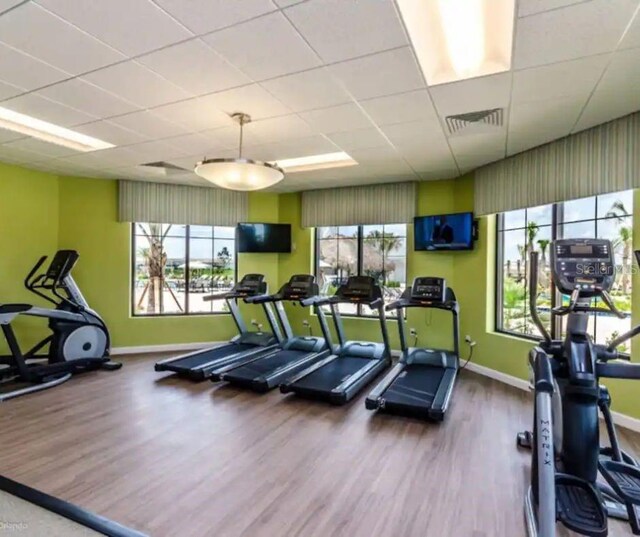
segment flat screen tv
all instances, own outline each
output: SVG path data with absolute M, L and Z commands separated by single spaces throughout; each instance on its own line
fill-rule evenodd
M 468 250 L 473 249 L 474 235 L 474 223 L 473 212 L 414 217 L 414 249 L 418 251 L 445 251 Z
M 287 224 L 251 223 L 240 223 L 237 227 L 237 242 L 238 252 L 243 253 L 287 253 L 291 251 L 291 226 Z

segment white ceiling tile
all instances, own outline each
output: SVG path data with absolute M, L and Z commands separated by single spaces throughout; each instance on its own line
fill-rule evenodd
M 4 82 L 0 82 L 0 101 L 24 93 L 24 90 L 13 85 Z
M 26 90 L 31 90 L 71 77 L 66 73 L 2 43 L 0 43 L 0 80 Z
M 94 85 L 80 79 L 73 79 L 50 86 L 39 91 L 36 94 L 66 105 L 90 114 L 101 117 L 107 117 L 125 114 L 138 109 L 137 106 L 127 102 L 112 94 Z
M 149 138 L 106 120 L 88 123 L 74 127 L 75 131 L 94 137 L 112 144 L 116 146 L 128 145 L 142 142 Z
M 602 79 L 588 103 L 574 131 L 582 130 L 640 110 L 640 65 L 638 48 L 616 52 Z
M 36 152 L 4 144 L 0 146 L 0 162 L 6 162 L 14 164 L 32 164 L 46 159 L 47 157 Z
M 356 1 L 332 0 L 311 0 L 286 9 L 285 13 L 314 49 L 326 62 L 335 62 L 401 46 L 407 44 L 405 32 L 392 0 Z
M 0 13 L 3 13 L 16 6 L 19 4 L 24 2 L 24 0 L 0 0 Z
M 281 8 L 285 8 L 302 2 L 306 0 L 274 0 L 277 5 Z M 18 0 L 13 0 L 16 1 Z
M 165 139 L 163 142 L 180 151 L 185 155 L 199 154 L 198 158 L 192 161 L 193 166 L 199 160 L 212 149 L 214 145 L 211 139 L 199 133 L 193 133 Z
M 23 138 L 25 138 L 25 135 L 17 132 L 1 128 L 0 129 L 0 144 Z
M 79 153 L 77 151 L 59 145 L 53 144 L 33 138 L 28 137 L 7 143 L 4 147 L 12 148 L 16 148 L 33 152 L 40 155 L 40 159 L 49 158 L 55 158 Z
M 122 54 L 33 3 L 28 3 L 3 15 L 0 19 L 0 41 L 25 52 L 53 66 L 72 74 L 79 74 L 125 59 Z
M 236 24 L 275 10 L 277 6 L 270 0 L 244 0 L 240 1 L 220 0 L 155 0 L 155 2 L 195 33 L 202 34 Z
M 519 69 L 568 60 L 613 51 L 616 47 L 638 4 L 636 0 L 593 0 L 571 5 L 564 8 L 545 12 L 532 16 L 518 19 L 516 33 L 514 68 Z
M 38 4 L 107 44 L 129 56 L 141 54 L 191 37 L 193 34 L 149 0 L 37 0 Z
M 627 30 L 618 48 L 624 49 L 629 48 L 635 48 L 640 47 L 640 10 L 636 14 L 633 21 Z
M 583 3 L 591 0 L 519 0 L 518 7 L 518 16 L 523 17 L 568 6 L 570 5 Z
M 170 81 L 194 95 L 199 95 L 210 93 L 248 84 L 252 81 L 236 68 L 228 63 L 218 54 L 199 39 L 195 39 L 157 51 L 136 59 L 141 63 Z
M 306 122 L 296 115 L 289 115 L 279 117 L 255 121 L 245 126 L 244 131 L 247 136 L 265 143 L 283 141 L 292 139 L 308 137 L 316 133 Z
M 577 119 L 587 99 L 587 94 L 581 98 L 567 97 L 512 105 L 510 113 L 509 126 L 509 132 L 518 131 L 530 132 L 547 131 L 555 134 L 556 138 L 569 134 Z
M 455 178 L 460 176 L 461 174 L 457 167 L 452 167 L 452 168 L 436 170 L 426 172 L 422 172 L 418 174 L 421 180 L 426 181 L 442 180 Z
M 421 90 L 366 100 L 360 102 L 361 105 L 375 123 L 380 126 L 417 121 L 439 123 L 439 118 L 433 106 L 427 90 L 422 88 Z
M 191 96 L 191 95 L 145 67 L 134 61 L 130 61 L 105 68 L 89 74 L 83 78 L 88 81 L 126 100 L 144 108 L 149 108 L 172 102 L 183 100 Z
M 254 145 L 246 148 L 245 154 L 250 158 L 269 162 L 274 161 L 307 156 L 330 153 L 339 151 L 339 148 L 325 137 L 318 135 L 276 142 Z
M 558 139 L 566 134 L 566 130 L 563 134 L 559 134 L 550 130 L 534 130 L 528 129 L 526 130 L 510 132 L 507 143 L 507 155 L 509 156 L 531 149 Z
M 349 102 L 351 98 L 343 86 L 331 73 L 327 68 L 323 67 L 261 82 L 261 86 L 277 98 L 286 103 L 293 111 L 297 112 L 328 107 Z
M 165 120 L 148 111 L 140 111 L 110 119 L 111 122 L 117 125 L 141 134 L 151 139 L 160 139 L 187 133 L 187 129 Z
M 335 64 L 330 67 L 331 72 L 344 83 L 349 92 L 357 99 L 365 99 L 409 91 L 424 87 L 424 81 L 412 51 L 409 47 L 405 47 Z
M 332 141 L 341 149 L 346 152 L 358 149 L 365 149 L 379 147 L 387 147 L 389 143 L 386 138 L 382 135 L 378 129 L 374 128 L 360 129 L 352 131 L 347 131 L 334 133 L 326 136 Z
M 61 126 L 66 127 L 94 121 L 98 117 L 74 109 L 59 103 L 50 100 L 36 94 L 30 93 L 13 98 L 3 102 L 2 106 L 26 115 Z
M 312 68 L 322 64 L 319 59 L 281 12 L 277 12 L 204 36 L 205 41 L 229 61 L 255 80 L 262 80 Z
M 138 158 L 134 152 L 125 147 L 116 147 L 114 148 L 77 154 L 59 159 L 62 163 L 69 165 L 76 165 L 90 168 L 105 169 L 121 167 L 131 162 L 136 163 Z
M 358 129 L 371 128 L 373 124 L 356 104 L 346 104 L 344 105 L 300 113 L 300 116 L 312 126 L 317 131 L 326 134 L 353 130 Z
M 446 151 L 444 150 L 440 152 L 432 151 L 413 152 L 408 154 L 401 154 L 404 159 L 415 171 L 421 175 L 428 172 L 436 172 L 440 173 L 443 170 L 457 170 L 455 161 L 448 147 L 446 147 Z
M 229 116 L 212 105 L 209 98 L 195 98 L 154 108 L 151 111 L 157 116 L 168 121 L 182 126 L 191 131 L 201 131 L 213 128 L 232 125 L 233 121 Z
M 508 107 L 510 101 L 511 81 L 511 72 L 435 86 L 429 88 L 435 106 L 442 117 L 450 115 L 490 109 Z
M 291 110 L 281 102 L 257 84 L 250 85 L 204 96 L 201 98 L 203 103 L 213 106 L 229 115 L 238 112 L 243 112 L 248 114 L 255 120 L 290 114 Z
M 459 168 L 476 167 L 498 160 L 505 158 L 506 154 L 506 131 L 495 135 L 476 135 L 460 136 L 448 139 L 450 144 Z
M 439 124 L 431 121 L 414 121 L 406 123 L 389 125 L 381 127 L 382 130 L 393 145 L 398 148 L 420 148 L 424 147 L 426 151 L 430 144 L 437 143 L 442 140 L 445 140 L 442 129 Z
M 166 141 L 153 140 L 129 146 L 126 148 L 135 155 L 132 159 L 131 163 L 138 164 L 142 164 L 151 162 L 164 161 L 174 158 L 179 158 L 188 154 L 178 147 Z M 125 165 L 127 162 L 123 160 Z
M 603 72 L 611 56 L 607 54 L 588 57 L 514 72 L 513 77 L 512 100 L 514 104 L 572 96 L 582 96 L 587 95 L 592 91 Z

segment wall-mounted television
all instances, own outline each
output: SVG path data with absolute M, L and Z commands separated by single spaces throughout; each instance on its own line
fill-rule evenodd
M 468 250 L 473 249 L 474 237 L 474 218 L 471 212 L 414 217 L 414 250 L 419 251 L 445 251 Z
M 243 253 L 286 253 L 291 252 L 291 228 L 290 224 L 250 223 L 240 223 L 237 227 L 237 244 L 238 252 Z

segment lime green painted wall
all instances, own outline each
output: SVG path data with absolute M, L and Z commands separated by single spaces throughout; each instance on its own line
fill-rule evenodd
M 56 176 L 0 163 L 0 303 L 25 302 L 46 306 L 47 302 L 39 299 L 24 288 L 23 280 L 41 255 L 48 255 L 56 250 L 58 239 L 57 231 L 58 211 L 58 185 Z M 46 326 L 40 320 L 23 317 L 16 320 L 14 326 L 25 350 L 47 334 Z M 5 353 L 7 349 L 5 343 L 0 341 L 0 352 Z
M 117 186 L 116 182 L 55 176 L 0 163 L 0 244 L 3 254 L 0 258 L 0 302 L 34 301 L 34 297 L 22 287 L 22 279 L 40 255 L 51 254 L 58 248 L 75 248 L 82 254 L 75 275 L 89 301 L 107 320 L 116 347 L 225 340 L 236 332 L 229 316 L 132 318 L 130 314 L 130 224 L 116 222 Z M 495 268 L 495 217 L 480 218 L 480 239 L 472 252 L 434 253 L 414 252 L 411 225 L 408 230 L 407 249 L 408 281 L 418 275 L 431 274 L 445 277 L 456 292 L 461 306 L 461 339 L 468 333 L 477 341 L 473 362 L 521 378 L 527 378 L 526 356 L 532 344 L 528 341 L 494 332 L 493 320 Z M 313 237 L 311 230 L 300 228 L 300 194 L 251 193 L 249 207 L 249 221 L 292 223 L 293 252 L 289 254 L 239 254 L 239 273 L 260 272 L 265 274 L 274 293 L 293 273 L 312 273 Z M 455 180 L 423 182 L 419 184 L 418 203 L 419 215 L 473 210 L 473 176 L 466 176 Z M 440 312 L 416 311 L 409 314 L 406 326 L 417 328 L 423 345 L 446 346 L 450 341 L 450 317 Z M 637 388 L 630 382 L 610 382 L 615 410 L 640 418 L 640 406 L 635 395 Z M 377 320 L 347 318 L 344 325 L 349 338 L 381 341 Z M 19 336 L 30 342 L 47 333 L 41 321 L 20 319 L 16 326 Z M 301 333 L 303 319 L 309 319 L 318 335 L 317 319 L 305 308 L 288 306 L 293 329 Z M 640 190 L 635 193 L 634 246 L 640 249 Z M 247 320 L 254 318 L 266 324 L 259 307 L 243 305 Z M 396 321 L 388 320 L 392 347 L 399 348 Z M 634 300 L 640 297 L 640 274 L 633 274 Z M 640 360 L 640 344 L 633 347 L 634 360 Z M 633 322 L 640 323 L 640 308 L 635 308 Z M 462 356 L 466 357 L 466 348 L 462 343 Z

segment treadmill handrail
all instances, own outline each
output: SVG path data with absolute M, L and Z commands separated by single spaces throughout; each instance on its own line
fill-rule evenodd
M 273 298 L 274 295 L 263 294 L 263 295 L 248 296 L 244 298 L 244 302 L 248 304 L 264 304 L 270 302 L 276 302 Z

